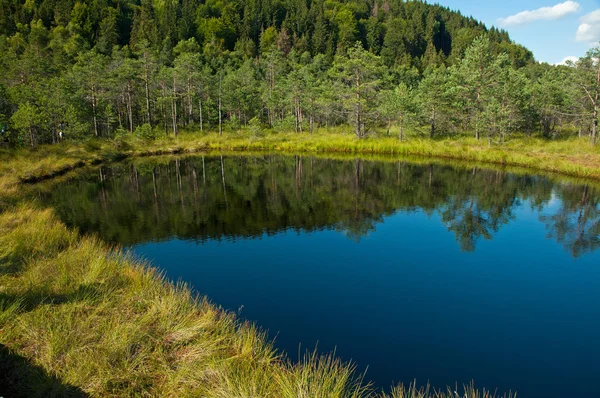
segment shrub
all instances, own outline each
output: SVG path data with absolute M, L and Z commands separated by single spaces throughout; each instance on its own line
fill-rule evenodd
M 261 122 L 257 117 L 253 117 L 248 123 L 248 126 L 249 130 L 253 136 L 257 137 L 261 137 L 264 136 L 264 130 Z
M 152 140 L 156 139 L 157 135 L 156 130 L 153 129 L 148 123 L 135 127 L 137 128 L 134 131 L 134 135 L 145 139 Z
M 240 119 L 239 119 L 236 114 L 232 115 L 230 119 L 225 122 L 225 124 L 226 128 L 233 132 L 238 131 L 241 127 L 242 125 Z
M 281 120 L 276 120 L 273 125 L 273 130 L 280 132 L 284 132 L 295 131 L 296 125 L 296 120 L 294 116 L 289 115 L 285 118 Z

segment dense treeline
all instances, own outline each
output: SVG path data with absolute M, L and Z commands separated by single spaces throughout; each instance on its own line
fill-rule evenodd
M 180 128 L 223 130 L 245 128 L 255 135 L 264 128 L 312 132 L 316 127 L 350 124 L 360 138 L 381 127 L 402 137 L 405 125 L 424 130 L 432 137 L 466 130 L 498 142 L 514 131 L 543 132 L 547 137 L 556 134 L 558 126 L 567 125 L 574 131 L 595 137 L 597 101 L 600 83 L 595 77 L 598 64 L 593 52 L 572 67 L 554 67 L 534 63 L 531 52 L 512 42 L 506 33 L 440 6 L 396 0 L 281 0 L 261 1 L 257 0 L 99 1 L 46 0 L 39 2 L 0 0 L 0 103 L 0 123 L 4 139 L 23 146 L 58 141 L 64 133 L 69 139 L 90 136 L 108 137 L 129 132 L 153 138 L 159 134 L 177 134 Z
M 555 184 L 543 177 L 517 175 L 496 171 L 404 163 L 373 162 L 354 159 L 345 161 L 317 159 L 310 157 L 206 157 L 202 156 L 158 162 L 143 160 L 124 165 L 102 167 L 99 172 L 80 176 L 53 188 L 45 201 L 51 203 L 65 223 L 85 233 L 94 232 L 107 241 L 127 246 L 149 241 L 156 241 L 174 237 L 197 240 L 246 238 L 278 233 L 284 230 L 313 231 L 325 228 L 336 228 L 354 239 L 359 239 L 376 228 L 377 223 L 394 212 L 419 210 L 431 215 L 437 215 L 464 251 L 474 251 L 479 239 L 492 239 L 500 229 L 514 219 L 516 210 L 525 203 L 539 210 L 545 209 L 553 198 L 560 198 L 561 206 L 540 216 L 550 236 L 557 240 L 575 257 L 599 247 L 597 236 L 600 226 L 600 196 L 593 186 L 583 185 Z

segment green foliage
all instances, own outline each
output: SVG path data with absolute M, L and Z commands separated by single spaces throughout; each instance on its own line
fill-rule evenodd
M 40 121 L 39 113 L 37 108 L 28 102 L 27 103 L 21 104 L 15 113 L 11 117 L 12 124 L 19 134 L 15 137 L 19 144 L 29 141 L 30 146 L 34 148 L 37 144 L 36 134 L 35 132 L 36 126 Z
M 370 127 L 374 124 L 375 118 L 376 94 L 381 84 L 385 69 L 380 58 L 365 50 L 360 42 L 356 42 L 354 46 L 348 49 L 346 56 L 336 56 L 329 73 L 334 80 L 334 86 L 337 93 L 343 100 L 342 104 L 349 116 L 349 121 L 353 124 L 356 136 L 360 138 L 365 136 Z
M 294 131 L 296 123 L 296 118 L 292 115 L 290 115 L 285 118 L 281 119 L 279 119 L 275 122 L 273 126 L 273 130 L 279 132 L 283 132 Z
M 427 67 L 455 64 L 473 39 L 487 31 L 483 25 L 441 6 L 418 2 L 316 1 L 268 2 L 229 0 L 140 1 L 55 1 L 16 3 L 12 0 L 3 0 L 0 21 L 0 122 L 6 123 L 21 106 L 26 107 L 17 118 L 20 123 L 14 132 L 23 141 L 28 126 L 22 115 L 28 104 L 38 109 L 32 128 L 34 142 L 57 142 L 57 125 L 68 125 L 64 135 L 70 139 L 81 139 L 87 136 L 112 137 L 124 130 L 133 133 L 139 125 L 147 124 L 175 135 L 183 128 L 217 129 L 225 123 L 242 127 L 255 117 L 271 127 L 293 126 L 296 132 L 312 131 L 319 126 L 341 125 L 351 120 L 356 125 L 357 118 L 351 115 L 360 106 L 358 136 L 386 122 L 379 119 L 375 109 L 377 92 L 404 83 L 414 89 Z M 531 54 L 512 43 L 506 33 L 492 29 L 489 33 L 492 53 L 507 52 L 514 65 L 526 65 L 532 62 Z M 339 74 L 344 63 L 351 63 L 363 58 L 363 75 L 375 83 L 363 85 L 360 101 L 349 102 L 350 82 Z M 380 68 L 384 63 L 389 73 Z
M 154 129 L 150 125 L 146 123 L 135 128 L 134 135 L 145 139 L 152 140 L 156 139 L 158 137 L 160 133 Z
M 249 129 L 254 137 L 258 137 L 263 135 L 263 127 L 261 122 L 258 118 L 254 117 L 248 123 L 248 125 Z
M 459 103 L 463 105 L 466 117 L 473 120 L 476 138 L 478 139 L 481 127 L 490 127 L 490 121 L 483 119 L 489 123 L 482 125 L 482 114 L 500 106 L 503 101 L 495 97 L 497 93 L 502 91 L 507 83 L 508 64 L 509 60 L 506 54 L 495 56 L 491 50 L 492 43 L 488 36 L 480 36 L 474 40 L 472 45 L 466 50 L 464 58 L 452 69 L 452 88 Z M 491 108 L 487 109 L 489 104 Z
M 419 103 L 421 124 L 429 126 L 429 134 L 430 138 L 434 138 L 440 129 L 448 133 L 453 126 L 452 121 L 454 114 L 452 111 L 456 107 L 451 98 L 454 87 L 450 82 L 450 75 L 448 69 L 442 68 L 429 69 L 420 83 L 416 98 Z
M 578 109 L 587 120 L 583 119 L 589 124 L 589 126 L 592 143 L 596 143 L 597 137 L 598 115 L 600 107 L 599 98 L 600 100 L 600 46 L 589 50 L 585 56 L 581 58 L 573 65 L 574 69 L 573 78 L 574 83 L 573 92 L 577 94 L 576 109 Z
M 109 138 L 148 124 L 156 134 L 177 135 L 181 129 L 223 130 L 223 125 L 235 130 L 248 128 L 248 121 L 256 117 L 267 127 L 309 133 L 320 127 L 352 126 L 356 135 L 363 138 L 379 128 L 403 130 L 405 124 L 436 137 L 467 130 L 491 143 L 505 143 L 514 132 L 540 133 L 548 139 L 575 134 L 595 139 L 597 124 L 597 48 L 570 67 L 536 64 L 528 50 L 512 42 L 505 31 L 489 27 L 441 6 L 421 2 L 349 0 L 261 2 L 257 0 L 105 1 L 26 2 L 23 6 L 11 0 L 4 0 L 0 22 L 0 123 L 6 124 L 13 143 L 57 143 L 58 126 L 65 125 L 65 138 L 77 140 L 91 136 Z
M 413 90 L 409 88 L 406 84 L 402 83 L 392 89 L 381 91 L 379 95 L 378 108 L 380 117 L 387 121 L 386 127 L 388 137 L 393 123 L 399 124 L 399 132 L 398 136 L 401 142 L 404 140 L 404 129 L 407 124 L 414 124 L 418 110 L 417 103 Z

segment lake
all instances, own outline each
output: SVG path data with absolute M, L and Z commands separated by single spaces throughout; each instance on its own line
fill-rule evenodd
M 151 158 L 107 166 L 72 178 L 43 195 L 43 200 L 54 207 L 65 224 L 124 246 L 165 272 L 170 279 L 184 281 L 217 304 L 268 330 L 276 345 L 294 359 L 303 350 L 335 351 L 344 360 L 352 360 L 377 387 L 386 388 L 396 382 L 430 383 L 437 387 L 467 383 L 500 391 L 517 390 L 520 397 L 600 397 L 600 184 L 566 181 L 554 178 L 455 165 L 417 164 L 406 161 L 347 159 L 338 160 L 301 156 L 206 156 Z

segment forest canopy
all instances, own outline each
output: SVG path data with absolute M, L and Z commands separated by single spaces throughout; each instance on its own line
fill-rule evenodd
M 501 143 L 512 131 L 537 132 L 552 138 L 562 127 L 595 137 L 597 113 L 593 94 L 600 84 L 592 78 L 598 63 L 592 54 L 571 67 L 555 67 L 536 63 L 530 51 L 512 41 L 506 32 L 483 24 L 448 8 L 419 1 L 383 0 L 166 0 L 143 1 L 80 0 L 0 0 L 0 139 L 18 145 L 58 142 L 64 135 L 70 139 L 136 134 L 149 138 L 177 133 L 181 128 L 213 131 L 248 129 L 255 132 L 263 128 L 303 132 L 322 126 L 349 125 L 358 137 L 364 137 L 376 129 L 395 132 L 402 140 L 404 126 L 419 128 L 432 137 L 463 130 Z

